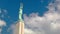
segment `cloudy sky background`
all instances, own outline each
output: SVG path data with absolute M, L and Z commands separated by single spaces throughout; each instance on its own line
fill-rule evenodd
M 0 17 L 2 20 L 0 20 L 0 34 L 17 34 L 15 32 L 18 32 L 16 31 L 16 26 L 15 24 L 18 19 L 18 11 L 19 11 L 19 6 L 21 6 L 19 5 L 20 4 L 20 2 L 23 2 L 24 5 L 24 8 L 23 8 L 23 19 L 25 24 L 25 34 L 60 34 L 60 0 L 48 0 L 48 1 L 47 0 L 37 0 L 37 1 L 36 0 L 23 0 L 23 1 L 22 0 L 15 0 L 15 1 L 13 0 L 13 1 L 11 0 L 11 1 L 9 1 L 7 0 L 7 1 L 4 1 L 2 0 L 0 3 L 2 3 L 2 4 L 0 4 L 0 8 L 2 8 L 2 12 L 3 12 L 3 14 L 1 14 L 1 11 L 0 11 L 0 14 L 1 16 Z M 3 9 L 6 9 L 8 13 L 8 14 L 5 15 L 3 11 L 5 11 Z M 2 17 L 2 15 L 6 17 Z M 4 29 L 2 29 L 4 27 Z M 15 13 L 13 14 L 13 13 Z M 7 18 L 7 17 L 9 17 Z M 17 17 L 15 18 L 15 17 Z M 4 20 L 2 21 L 2 20 Z M 1 32 L 2 31 L 2 33 Z M 13 1 L 14 1 L 14 2 Z M 4 2 L 4 3 L 3 3 Z M 6 5 L 5 4 L 6 4 Z M 12 12 L 13 11 L 13 12 Z M 4 14 L 4 15 L 3 14 Z M 6 16 L 7 16 L 7 17 Z M 12 19 L 13 18 L 13 19 Z M 3 30 L 3 31 L 2 30 Z M 8 33 L 7 32 L 8 32 Z

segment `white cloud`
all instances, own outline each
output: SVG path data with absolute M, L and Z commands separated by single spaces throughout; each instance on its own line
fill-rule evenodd
M 57 0 L 54 2 L 56 3 L 50 3 L 48 7 L 49 10 L 41 17 L 40 15 L 39 17 L 37 13 L 33 13 L 28 16 L 26 15 L 24 15 L 25 28 L 29 29 L 35 33 L 39 32 L 43 31 L 44 33 L 45 34 L 60 34 L 58 31 L 60 31 L 60 13 L 59 15 L 60 11 L 60 7 L 59 9 L 60 5 L 60 0 L 57 4 Z M 39 34 L 40 34 L 41 33 L 39 33 Z
M 44 32 L 42 33 L 43 32 L 38 32 L 37 30 L 37 32 L 30 29 L 26 29 L 25 27 L 25 33 L 23 34 L 44 34 Z
M 23 34 L 35 34 L 34 31 L 33 31 L 29 29 L 25 29 L 24 31 L 26 32 Z
M 6 26 L 6 22 L 2 20 L 0 20 L 0 34 L 2 30 L 3 25 L 4 26 Z
M 2 20 L 0 20 L 0 26 L 6 26 L 6 22 Z
M 10 29 L 9 27 L 7 31 L 10 32 L 12 33 L 10 34 L 18 34 L 19 32 L 19 23 L 15 24 L 12 24 L 10 27 Z
M 60 23 L 51 23 L 51 26 L 52 30 L 60 29 Z

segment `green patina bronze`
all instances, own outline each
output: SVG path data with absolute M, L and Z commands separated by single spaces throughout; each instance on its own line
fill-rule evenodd
M 23 12 L 22 14 L 23 10 L 22 12 L 23 6 L 22 2 L 21 4 L 20 2 L 20 7 L 19 11 L 20 9 L 19 14 L 19 20 L 22 22 L 23 21 L 22 16 Z

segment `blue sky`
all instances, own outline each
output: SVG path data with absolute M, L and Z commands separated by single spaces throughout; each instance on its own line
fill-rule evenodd
M 49 3 L 51 0 L 36 0 L 38 1 L 34 0 L 24 0 L 22 1 L 24 5 L 23 13 L 27 14 L 28 15 L 31 13 L 36 12 L 34 13 L 38 12 L 39 14 L 40 15 L 41 15 L 47 11 L 48 9 L 46 7 Z
M 4 9 L 5 11 L 6 9 L 8 14 L 3 17 L 5 18 L 1 18 L 1 17 L 0 15 L 0 19 L 4 20 L 7 24 L 7 25 L 8 26 L 4 27 L 3 28 L 2 34 L 10 34 L 12 33 L 7 33 L 7 30 L 11 24 L 15 23 L 18 19 L 19 10 L 20 6 L 20 0 L 0 0 L 0 7 L 2 10 L 3 15 L 4 15 L 3 10 Z M 8 18 L 9 15 L 10 18 Z
M 8 13 L 8 17 L 9 15 L 13 21 L 17 21 L 18 19 L 18 14 L 20 6 L 21 1 L 22 2 L 24 6 L 23 10 L 23 14 L 27 14 L 28 15 L 34 12 L 34 13 L 38 12 L 40 14 L 38 15 L 43 15 L 48 9 L 46 7 L 51 0 L 36 0 L 38 1 L 34 0 L 0 0 L 0 8 L 2 9 L 6 9 Z
M 13 21 L 17 21 L 18 17 L 19 10 L 20 4 L 20 0 L 0 0 L 0 8 L 3 9 L 7 10 L 8 14 L 8 16 L 10 16 Z

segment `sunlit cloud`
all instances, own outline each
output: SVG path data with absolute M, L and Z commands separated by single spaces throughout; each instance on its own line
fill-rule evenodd
M 32 14 L 30 14 L 28 17 L 26 14 L 24 15 L 25 28 L 29 29 L 35 33 L 37 32 L 40 32 L 43 31 L 44 32 L 44 34 L 59 34 L 59 32 L 58 31 L 60 30 L 60 8 L 59 7 L 60 7 L 60 1 L 59 0 L 58 1 L 57 0 L 54 3 L 51 2 L 48 6 L 47 8 L 50 9 L 43 16 L 39 16 L 38 13 L 32 13 Z M 57 3 L 58 2 L 58 3 Z M 39 34 L 40 34 L 40 33 Z
M 9 28 L 8 27 L 7 32 L 11 32 L 11 34 L 19 34 L 19 23 L 15 24 L 11 24 Z
M 29 29 L 25 29 L 24 32 L 25 30 L 25 34 L 35 34 L 34 31 L 33 31 Z
M 6 26 L 6 22 L 2 20 L 0 20 L 0 34 L 2 31 L 2 27 L 5 26 Z
M 0 20 L 0 26 L 6 26 L 6 22 L 2 20 Z
M 44 34 L 44 32 L 40 32 L 31 30 L 32 29 L 26 29 L 26 27 L 24 31 L 26 32 L 23 34 Z

